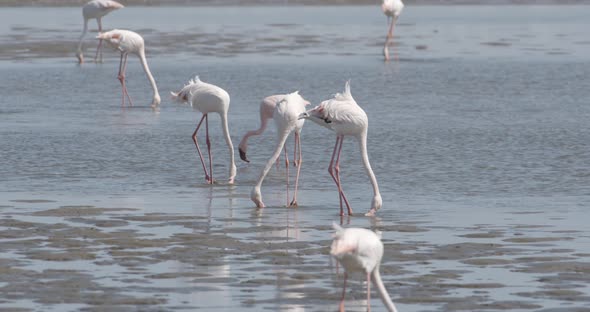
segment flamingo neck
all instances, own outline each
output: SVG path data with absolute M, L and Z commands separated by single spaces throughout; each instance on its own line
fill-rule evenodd
M 227 111 L 225 112 L 220 114 L 221 121 L 222 125 L 222 129 L 225 141 L 228 146 L 229 150 L 230 162 L 230 167 L 229 178 L 230 184 L 233 183 L 234 177 L 235 179 L 237 169 L 235 165 L 234 154 L 234 150 L 233 145 L 229 131 L 228 123 L 227 118 Z
M 271 168 L 275 163 L 281 152 L 287 139 L 290 132 L 284 130 L 278 132 L 278 136 L 277 144 L 273 153 L 271 157 L 267 162 L 265 166 L 260 175 L 255 187 L 260 188 L 266 175 L 267 175 Z
M 362 161 L 364 167 L 373 187 L 374 195 L 380 197 L 380 193 L 378 184 L 375 176 L 370 164 L 366 145 L 367 137 L 366 130 L 358 138 L 359 142 Z
M 153 98 L 152 107 L 155 107 L 159 105 L 161 101 L 160 95 L 159 95 L 157 87 L 155 80 L 152 75 L 148 66 L 146 58 L 144 49 L 143 48 L 139 51 L 138 55 L 140 59 L 140 61 L 153 90 Z
M 378 292 L 382 301 L 388 310 L 390 312 L 398 312 L 381 279 L 379 271 L 379 266 L 377 266 L 372 273 L 372 276 L 373 282 L 377 287 Z

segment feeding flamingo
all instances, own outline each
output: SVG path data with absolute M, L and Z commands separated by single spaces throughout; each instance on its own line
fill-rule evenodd
M 340 201 L 340 215 L 343 215 L 343 201 L 346 205 L 348 210 L 348 214 L 352 215 L 352 210 L 342 188 L 340 178 L 340 156 L 343 140 L 345 136 L 353 136 L 358 140 L 363 164 L 373 187 L 374 194 L 370 210 L 364 215 L 373 216 L 382 207 L 382 199 L 379 190 L 378 184 L 369 161 L 366 144 L 367 139 L 368 119 L 366 114 L 362 108 L 358 105 L 352 96 L 350 89 L 350 81 L 347 80 L 343 94 L 337 93 L 332 99 L 324 101 L 316 107 L 301 114 L 299 118 L 305 118 L 310 120 L 335 132 L 337 136 L 328 171 L 334 180 L 338 189 Z
M 343 289 L 339 308 L 341 312 L 344 312 L 344 299 L 348 274 L 354 272 L 361 272 L 366 274 L 367 286 L 367 311 L 370 311 L 370 291 L 371 279 L 376 284 L 379 295 L 389 312 L 398 312 L 388 293 L 381 279 L 379 269 L 383 254 L 384 248 L 380 234 L 363 228 L 343 228 L 334 223 L 333 225 L 335 232 L 331 246 L 330 254 L 345 268 Z
M 395 24 L 404 7 L 403 1 L 399 0 L 383 0 L 382 9 L 383 13 L 387 16 L 389 29 L 387 35 L 383 51 L 384 56 L 386 61 L 390 60 L 389 55 L 389 50 L 390 40 L 393 44 L 393 36 Z
M 118 77 L 122 86 L 122 106 L 125 106 L 125 96 L 127 96 L 130 105 L 133 105 L 130 97 L 126 88 L 125 75 L 127 63 L 127 58 L 129 53 L 136 54 L 139 58 L 143 68 L 152 87 L 153 91 L 153 98 L 151 107 L 155 109 L 160 104 L 161 99 L 157 89 L 156 83 L 149 69 L 145 54 L 145 46 L 143 38 L 137 33 L 127 30 L 120 30 L 116 29 L 111 31 L 99 34 L 96 39 L 105 40 L 115 48 L 121 52 L 120 63 Z
M 80 65 L 84 62 L 82 47 L 83 39 L 88 29 L 88 23 L 89 19 L 96 19 L 97 21 L 99 34 L 102 32 L 102 17 L 115 10 L 120 9 L 125 7 L 116 1 L 104 0 L 92 0 L 85 4 L 82 9 L 83 16 L 84 20 L 84 24 L 83 31 L 79 39 L 76 55 Z M 102 40 L 99 40 L 94 61 L 97 62 L 102 62 Z
M 299 118 L 300 114 L 304 113 L 307 101 L 302 98 L 298 91 L 285 95 L 283 99 L 276 104 L 273 115 L 277 128 L 277 144 L 272 155 L 261 172 L 260 176 L 256 184 L 251 191 L 251 199 L 259 209 L 265 207 L 262 199 L 261 190 L 261 186 L 265 177 L 274 163 L 275 163 L 290 133 L 294 131 L 295 143 L 295 157 L 294 161 L 297 167 L 294 196 L 292 201 L 289 204 L 289 192 L 288 194 L 289 182 L 288 161 L 286 159 L 287 175 L 287 206 L 293 207 L 297 206 L 297 198 L 298 182 L 301 166 L 301 157 L 300 132 L 305 121 Z M 285 148 L 285 158 L 287 159 L 286 150 Z
M 173 99 L 184 103 L 188 103 L 195 109 L 199 111 L 203 114 L 192 136 L 193 141 L 197 149 L 205 175 L 206 182 L 210 184 L 216 183 L 213 178 L 212 165 L 211 145 L 209 136 L 208 123 L 208 113 L 218 113 L 221 119 L 222 129 L 224 137 L 229 149 L 230 166 L 228 183 L 233 185 L 237 170 L 234 160 L 234 150 L 229 131 L 227 118 L 230 101 L 230 97 L 228 93 L 220 87 L 208 83 L 202 82 L 197 75 L 178 92 L 171 92 Z M 209 161 L 209 170 L 208 172 L 199 146 L 197 140 L 197 132 L 205 120 L 206 142 Z

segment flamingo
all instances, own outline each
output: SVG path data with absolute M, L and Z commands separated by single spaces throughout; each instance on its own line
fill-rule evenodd
M 246 162 L 250 162 L 247 158 L 247 146 L 249 137 L 259 135 L 263 133 L 266 128 L 269 119 L 273 118 L 273 114 L 277 103 L 284 98 L 287 94 L 279 94 L 273 95 L 264 98 L 260 104 L 260 127 L 256 130 L 252 130 L 247 132 L 243 137 L 239 145 L 239 153 L 242 160 Z M 310 104 L 309 100 L 304 102 L 306 106 Z
M 396 22 L 404 7 L 403 1 L 399 0 L 383 0 L 382 6 L 382 11 L 387 17 L 389 28 L 386 39 L 383 51 L 384 56 L 386 61 L 389 61 L 389 52 L 388 47 L 390 44 L 390 40 L 393 44 L 393 39 L 394 27 Z
M 367 138 L 368 120 L 367 116 L 363 109 L 357 104 L 352 96 L 350 89 L 350 80 L 345 83 L 345 89 L 343 93 L 337 93 L 332 99 L 324 101 L 316 107 L 301 114 L 298 118 L 304 118 L 309 119 L 318 124 L 336 132 L 336 141 L 328 170 L 330 174 L 335 182 L 338 189 L 340 201 L 340 215 L 343 216 L 343 201 L 346 205 L 348 210 L 348 214 L 352 216 L 352 210 L 342 188 L 340 178 L 340 156 L 343 140 L 345 136 L 353 136 L 358 140 L 363 164 L 373 187 L 374 194 L 370 210 L 364 215 L 373 216 L 382 207 L 382 199 L 379 190 L 378 184 L 370 164 L 367 152 L 366 142 Z
M 137 33 L 127 30 L 121 30 L 115 29 L 111 31 L 99 34 L 96 38 L 100 40 L 104 40 L 112 46 L 121 52 L 120 63 L 118 77 L 122 86 L 122 106 L 125 106 L 125 96 L 127 96 L 130 105 L 133 105 L 127 90 L 125 80 L 125 76 L 128 54 L 131 53 L 136 54 L 139 58 L 153 90 L 153 98 L 151 107 L 155 109 L 160 104 L 161 100 L 155 81 L 149 69 L 145 54 L 145 47 L 143 38 Z
M 193 141 L 196 147 L 205 175 L 206 182 L 209 184 L 214 184 L 212 169 L 212 164 L 211 145 L 209 137 L 208 122 L 208 113 L 218 113 L 221 119 L 222 129 L 224 137 L 229 149 L 230 163 L 229 179 L 228 183 L 233 185 L 237 170 L 234 160 L 234 150 L 229 131 L 227 117 L 230 101 L 230 96 L 225 90 L 217 86 L 207 83 L 201 81 L 197 75 L 191 80 L 178 92 L 171 92 L 172 99 L 184 103 L 188 103 L 195 109 L 201 112 L 202 116 L 192 136 Z M 209 160 L 209 170 L 208 172 L 199 146 L 197 140 L 197 133 L 203 121 L 205 120 L 206 142 Z
M 257 182 L 251 192 L 251 199 L 259 209 L 265 207 L 262 199 L 261 190 L 261 186 L 265 177 L 268 173 L 273 164 L 277 159 L 290 133 L 294 131 L 295 143 L 295 157 L 294 161 L 297 167 L 294 195 L 293 199 L 289 204 L 289 196 L 288 189 L 289 185 L 288 178 L 288 160 L 286 161 L 287 173 L 287 206 L 292 207 L 297 207 L 297 199 L 298 181 L 300 172 L 302 155 L 300 143 L 300 133 L 305 121 L 299 118 L 300 114 L 304 113 L 307 102 L 297 91 L 286 95 L 282 100 L 277 103 L 273 114 L 273 118 L 276 123 L 278 131 L 277 143 L 274 152 L 261 172 Z M 285 159 L 287 157 L 285 148 Z
M 102 32 L 102 23 L 101 21 L 102 17 L 115 10 L 120 9 L 125 7 L 116 1 L 102 0 L 92 0 L 85 4 L 82 9 L 83 16 L 84 20 L 84 24 L 83 31 L 79 39 L 76 55 L 80 65 L 84 62 L 82 47 L 83 39 L 88 29 L 88 19 L 96 19 L 97 21 L 99 34 Z M 97 62 L 99 61 L 99 53 L 100 55 L 100 62 L 102 62 L 102 40 L 99 40 L 95 57 L 94 61 Z
M 383 254 L 384 248 L 381 238 L 380 232 L 376 232 L 361 228 L 343 228 L 333 222 L 335 232 L 331 246 L 330 254 L 345 268 L 343 289 L 339 308 L 341 312 L 344 312 L 344 302 L 346 283 L 348 277 L 348 273 L 357 272 L 361 272 L 366 274 L 367 286 L 367 311 L 370 311 L 370 292 L 371 278 L 376 285 L 379 294 L 388 311 L 393 312 L 398 312 L 388 293 L 381 279 L 379 269 Z

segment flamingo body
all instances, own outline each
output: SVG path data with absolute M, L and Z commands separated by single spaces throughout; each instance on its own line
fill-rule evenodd
M 344 311 L 344 300 L 346 281 L 349 273 L 356 272 L 360 272 L 365 274 L 367 279 L 367 297 L 368 311 L 370 311 L 370 289 L 371 279 L 375 284 L 382 300 L 389 312 L 398 312 L 386 290 L 380 276 L 379 269 L 383 254 L 384 248 L 379 234 L 369 230 L 360 228 L 343 228 L 333 223 L 333 226 L 336 232 L 333 236 L 330 253 L 346 270 L 344 284 L 340 306 L 340 311 Z
M 347 206 L 348 214 L 352 215 L 352 210 L 341 187 L 339 162 L 342 146 L 342 142 L 345 136 L 353 136 L 358 140 L 362 159 L 364 167 L 373 187 L 374 194 L 369 212 L 365 215 L 373 215 L 382 207 L 382 199 L 379 190 L 378 184 L 368 158 L 366 143 L 367 138 L 368 120 L 367 116 L 363 109 L 358 105 L 352 96 L 350 89 L 350 82 L 347 80 L 344 93 L 337 93 L 332 99 L 324 101 L 316 107 L 301 114 L 299 118 L 304 118 L 309 119 L 318 124 L 335 132 L 337 136 L 337 138 L 329 168 L 328 170 L 335 182 L 339 191 L 340 203 L 340 214 L 343 215 L 343 203 Z
M 283 99 L 277 103 L 274 109 L 273 115 L 277 128 L 277 143 L 274 152 L 264 167 L 256 184 L 251 191 L 251 200 L 255 203 L 258 208 L 266 207 L 262 201 L 261 188 L 264 179 L 272 166 L 276 161 L 280 154 L 290 133 L 295 132 L 295 155 L 299 156 L 294 160 L 297 167 L 297 173 L 295 185 L 295 190 L 293 199 L 289 204 L 289 195 L 287 190 L 287 206 L 297 206 L 297 194 L 298 182 L 301 165 L 301 158 L 300 133 L 305 121 L 298 117 L 305 112 L 305 107 L 308 103 L 297 91 L 292 93 L 285 95 Z M 287 171 L 287 189 L 288 187 L 288 161 L 285 154 Z
M 156 108 L 160 104 L 161 100 L 156 83 L 149 69 L 145 54 L 145 46 L 144 39 L 138 34 L 132 31 L 115 29 L 111 31 L 102 33 L 97 36 L 97 39 L 104 40 L 116 49 L 121 52 L 121 58 L 118 77 L 121 83 L 123 91 L 123 96 L 122 105 L 125 106 L 125 95 L 128 99 L 131 106 L 133 104 L 127 90 L 125 80 L 125 76 L 127 61 L 127 57 L 130 52 L 138 56 L 144 70 L 153 90 L 152 108 Z
M 188 103 L 196 110 L 202 113 L 203 115 L 193 134 L 193 140 L 197 149 L 205 174 L 206 181 L 211 184 L 215 183 L 212 173 L 212 165 L 211 146 L 208 133 L 208 113 L 218 113 L 221 119 L 222 129 L 225 141 L 228 146 L 230 159 L 229 184 L 233 184 L 236 174 L 237 169 L 234 160 L 234 149 L 229 132 L 228 121 L 227 117 L 230 103 L 230 96 L 225 90 L 215 85 L 203 82 L 198 76 L 193 79 L 178 92 L 171 92 L 173 99 L 184 103 Z M 206 123 L 206 141 L 208 149 L 209 161 L 209 171 L 207 171 L 201 151 L 197 141 L 197 133 L 204 119 Z
M 102 32 L 102 17 L 115 10 L 120 9 L 125 7 L 116 1 L 106 0 L 92 0 L 87 3 L 83 6 L 82 10 L 84 21 L 84 26 L 83 31 L 79 39 L 79 43 L 77 49 L 76 55 L 80 65 L 84 62 L 82 47 L 83 39 L 88 29 L 88 21 L 91 19 L 97 19 L 98 29 L 99 33 Z M 98 44 L 95 58 L 95 62 L 102 61 L 102 39 Z

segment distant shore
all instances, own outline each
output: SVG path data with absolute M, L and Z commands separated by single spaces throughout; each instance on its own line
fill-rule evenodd
M 380 0 L 116 0 L 124 5 L 133 6 L 177 6 L 181 5 L 200 6 L 252 6 L 256 5 L 267 6 L 300 5 L 376 5 L 380 3 Z M 413 0 L 406 4 L 416 5 L 563 5 L 590 4 L 590 0 L 487 0 Z M 0 7 L 54 7 L 81 6 L 89 0 L 0 0 Z

